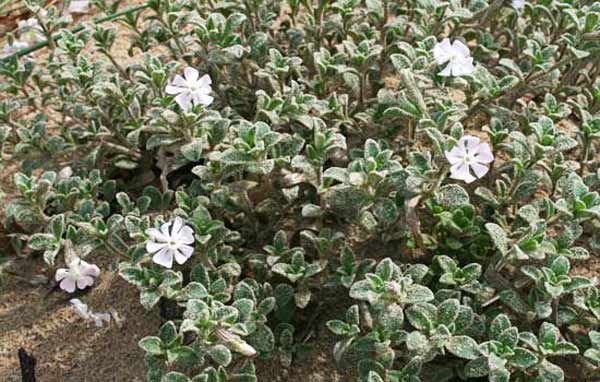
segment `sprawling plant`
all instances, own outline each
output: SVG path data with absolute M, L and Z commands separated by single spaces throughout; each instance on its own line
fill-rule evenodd
M 47 51 L 42 55 L 24 47 L 27 34 L 17 31 L 9 37 L 6 56 L 0 59 L 0 139 L 2 162 L 17 165 L 13 177 L 16 188 L 5 209 L 4 225 L 19 256 L 43 256 L 65 293 L 92 287 L 99 272 L 114 272 L 139 289 L 139 302 L 147 309 L 160 309 L 165 323 L 138 344 L 146 356 L 148 382 L 256 382 L 254 359 L 260 357 L 293 369 L 296 354 L 305 350 L 313 327 L 324 320 L 337 339 L 332 358 L 339 367 L 351 368 L 360 382 L 402 382 L 466 380 L 564 382 L 567 362 L 576 362 L 594 374 L 600 364 L 600 285 L 577 270 L 600 249 L 600 166 L 598 146 L 600 122 L 600 5 L 592 1 L 505 1 L 272 0 L 248 1 L 148 0 L 142 7 L 120 10 L 118 1 L 95 0 L 100 17 L 79 28 L 70 28 L 69 7 L 40 0 L 26 0 L 34 18 L 28 24 Z

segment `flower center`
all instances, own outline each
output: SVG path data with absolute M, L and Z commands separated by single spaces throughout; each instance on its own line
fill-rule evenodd
M 73 279 L 77 280 L 80 279 L 81 275 L 81 272 L 79 267 L 73 267 L 71 270 L 71 272 Z
M 469 153 L 467 153 L 466 155 L 465 153 L 464 159 L 463 157 L 464 162 L 468 164 L 474 162 L 475 160 L 474 155 Z
M 459 59 L 460 57 L 460 55 L 456 53 L 451 53 L 449 57 L 449 61 L 453 62 Z

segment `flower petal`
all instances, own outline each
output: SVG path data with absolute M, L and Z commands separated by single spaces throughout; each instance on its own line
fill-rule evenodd
M 68 271 L 70 270 L 63 268 L 61 268 L 57 270 L 55 275 L 55 279 L 57 282 L 60 281 L 68 276 L 70 272 Z
M 460 144 L 464 147 L 466 147 L 466 152 L 472 155 L 477 153 L 478 148 L 480 143 L 480 139 L 477 137 L 469 135 L 465 135 L 459 140 L 459 144 Z
M 146 250 L 147 252 L 152 254 L 157 252 L 163 248 L 167 247 L 169 245 L 166 243 L 158 243 L 151 241 L 147 241 L 146 244 Z
M 70 277 L 66 277 L 61 281 L 59 285 L 62 290 L 64 290 L 69 293 L 73 293 L 75 290 L 75 281 Z
M 178 247 L 178 249 L 175 253 L 175 259 L 178 264 L 183 264 L 192 256 L 193 252 L 193 248 L 189 246 L 185 245 L 181 245 L 183 246 Z
M 442 71 L 438 73 L 438 75 L 446 77 L 451 76 L 452 74 L 453 63 L 451 61 Z
M 160 228 L 160 231 L 166 239 L 165 242 L 171 241 L 170 226 L 171 228 L 172 222 L 168 222 L 163 224 L 162 224 Z
M 167 248 L 163 248 L 152 257 L 153 262 L 166 268 L 171 268 L 173 264 L 173 251 Z
M 169 241 L 169 239 L 168 235 L 163 234 L 159 229 L 154 228 L 150 228 L 146 230 L 146 234 L 150 237 L 150 239 L 154 241 L 165 242 Z
M 463 149 L 459 146 L 455 146 L 449 151 L 445 151 L 445 155 L 450 164 L 454 165 L 455 164 L 460 162 L 463 161 L 466 154 Z
M 482 178 L 489 170 L 489 168 L 487 166 L 474 162 L 470 164 L 473 171 L 478 178 Z
M 100 271 L 99 267 L 93 264 L 90 264 L 86 262 L 82 261 L 81 272 L 82 275 L 87 276 L 98 277 L 100 273 Z
M 200 104 L 206 106 L 208 106 L 213 103 L 214 97 L 205 94 L 195 93 L 194 96 L 194 104 L 196 105 Z
M 179 235 L 180 231 L 183 226 L 183 219 L 182 221 L 181 217 L 177 216 L 172 223 L 171 235 L 170 236 L 171 238 L 176 239 Z
M 194 242 L 194 231 L 188 226 L 184 226 L 181 230 L 178 239 L 177 239 L 179 243 L 186 244 L 190 244 Z
M 210 92 L 210 85 L 212 84 L 212 80 L 210 76 L 207 74 L 205 74 L 199 79 L 197 83 L 200 88 L 207 88 Z
M 178 94 L 187 90 L 187 88 L 181 87 L 179 86 L 167 85 L 165 89 L 165 92 L 170 95 L 174 95 Z
M 433 53 L 434 58 L 438 65 L 444 64 L 445 62 L 449 61 L 451 53 L 452 53 L 451 49 L 452 49 L 449 38 L 444 38 L 441 43 L 437 43 L 434 48 Z
M 77 281 L 77 287 L 80 289 L 84 289 L 89 286 L 91 286 L 94 284 L 94 280 L 92 277 L 88 276 L 81 276 Z
M 478 162 L 483 164 L 487 164 L 490 163 L 494 160 L 494 156 L 491 150 L 489 145 L 486 143 L 482 143 L 479 147 L 478 154 L 473 158 Z
M 459 76 L 468 75 L 472 74 L 475 70 L 473 63 L 473 59 L 469 57 L 470 58 L 459 58 L 452 60 L 453 65 L 453 69 L 452 71 L 454 76 Z
M 468 165 L 464 163 L 458 163 L 460 164 L 453 165 L 450 170 L 451 172 L 450 178 L 465 181 L 466 183 L 470 183 L 475 180 L 476 180 L 476 178 L 470 174 Z
M 69 263 L 69 269 L 71 272 L 72 273 L 74 271 L 79 272 L 81 268 L 82 261 L 81 259 L 76 257 Z
M 464 43 L 459 40 L 454 40 L 453 44 L 452 45 L 452 49 L 454 53 L 457 53 L 466 58 L 470 55 L 469 49 Z
M 183 111 L 188 111 L 191 105 L 191 102 L 192 98 L 190 93 L 186 91 L 181 93 L 175 97 L 175 100 Z
M 188 84 L 192 84 L 197 82 L 199 76 L 199 72 L 194 68 L 190 67 L 188 67 L 184 69 L 184 76 Z
M 179 75 L 176 75 L 172 83 L 173 83 L 173 85 L 181 87 L 185 89 L 189 88 L 188 87 L 188 84 L 186 80 L 186 79 Z

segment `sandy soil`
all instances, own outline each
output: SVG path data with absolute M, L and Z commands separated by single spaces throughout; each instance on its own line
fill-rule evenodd
M 21 347 L 37 359 L 36 376 L 40 382 L 141 382 L 145 381 L 145 368 L 142 351 L 137 346 L 138 341 L 145 336 L 155 334 L 162 321 L 156 309 L 150 312 L 144 310 L 138 302 L 138 291 L 132 286 L 123 281 L 117 274 L 109 271 L 110 267 L 109 260 L 100 258 L 97 262 L 104 270 L 94 288 L 72 295 L 50 288 L 47 283 L 32 285 L 31 280 L 50 277 L 52 272 L 41 259 L 16 259 L 9 269 L 11 273 L 0 287 L 0 382 L 21 382 L 17 351 Z M 260 382 L 339 382 L 351 380 L 349 370 L 336 370 L 332 356 L 335 339 L 323 324 L 341 312 L 324 311 L 317 321 L 319 325 L 313 329 L 308 343 L 314 347 L 311 351 L 300 355 L 295 359 L 291 374 L 281 366 L 277 360 L 257 360 L 257 373 Z M 117 312 L 121 327 L 113 320 L 109 325 L 99 328 L 77 316 L 69 304 L 69 298 L 79 298 L 95 312 Z
M 42 260 L 23 259 L 18 261 L 11 267 L 19 270 L 19 276 L 9 277 L 3 285 L 0 299 L 0 382 L 21 381 L 17 351 L 20 346 L 37 358 L 36 375 L 39 381 L 57 382 L 62 381 L 86 382 L 103 381 L 144 381 L 143 353 L 136 344 L 142 337 L 154 334 L 161 322 L 157 312 L 146 312 L 136 301 L 139 297 L 136 289 L 125 282 L 116 274 L 109 271 L 103 271 L 95 288 L 70 297 L 59 290 L 51 289 L 44 285 L 34 286 L 26 282 L 46 269 Z M 79 298 L 95 312 L 106 312 L 115 311 L 121 320 L 121 328 L 113 321 L 110 325 L 99 328 L 77 316 L 70 306 L 69 301 L 73 297 Z

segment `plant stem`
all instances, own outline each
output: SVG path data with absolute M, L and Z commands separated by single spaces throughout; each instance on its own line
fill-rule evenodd
M 61 39 L 62 35 L 57 33 L 53 34 L 50 38 L 44 41 L 38 43 L 30 47 L 21 50 L 13 54 L 6 57 L 0 59 L 0 65 L 13 59 L 14 58 L 18 58 L 27 55 L 47 46 L 51 46 L 57 41 Z M 115 14 L 100 18 L 95 19 L 93 22 L 96 25 L 112 21 L 128 13 L 133 13 L 141 11 L 146 9 L 149 5 L 143 5 L 135 7 L 129 8 L 121 12 Z M 84 30 L 85 30 L 85 26 L 80 26 L 71 30 L 71 34 L 76 34 Z

